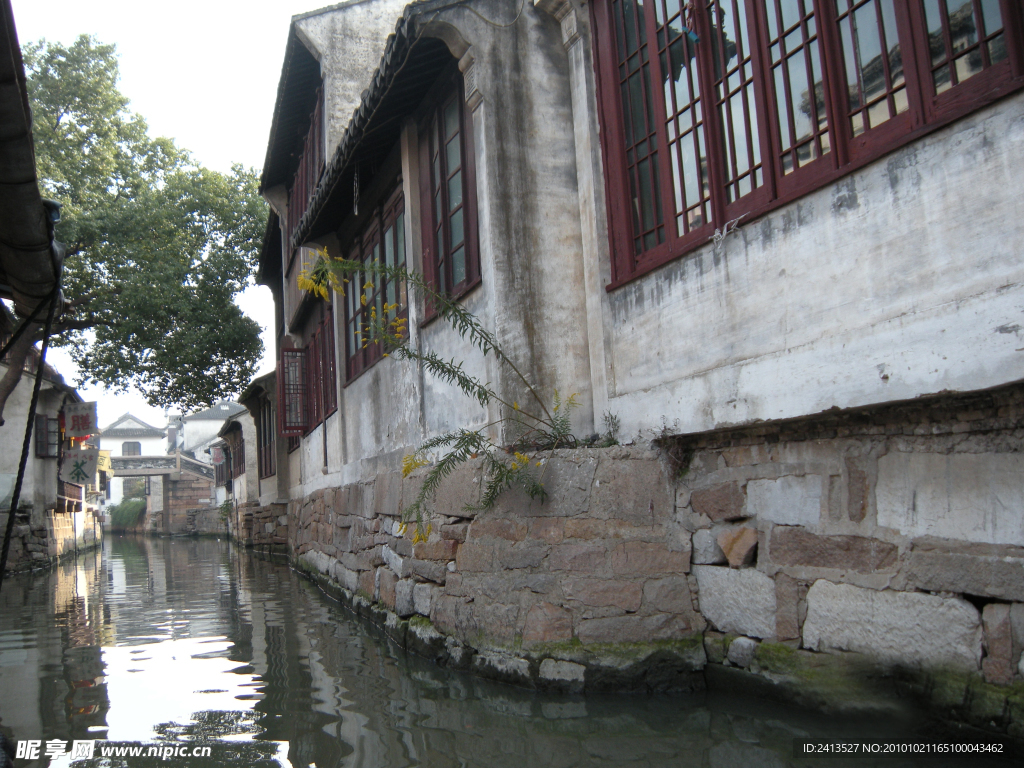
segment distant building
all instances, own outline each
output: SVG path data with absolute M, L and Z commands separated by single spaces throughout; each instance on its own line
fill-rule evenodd
M 218 433 L 227 419 L 245 411 L 244 407 L 236 403 L 228 401 L 219 401 L 209 408 L 184 416 L 173 414 L 169 417 L 168 429 L 169 435 L 167 453 L 173 453 L 177 450 L 197 460 L 209 464 L 213 462 L 208 450 L 218 438 Z
M 167 430 L 154 427 L 127 412 L 101 431 L 99 442 L 100 450 L 111 450 L 111 457 L 138 456 L 158 456 L 164 454 L 164 438 Z M 146 477 L 116 477 L 106 485 L 108 489 L 106 503 L 111 505 L 119 503 L 126 496 L 141 496 L 146 494 Z

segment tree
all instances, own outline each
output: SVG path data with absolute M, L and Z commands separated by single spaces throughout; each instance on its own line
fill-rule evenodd
M 257 191 L 258 172 L 236 165 L 228 175 L 204 168 L 170 139 L 150 137 L 144 118 L 129 111 L 129 102 L 117 89 L 118 69 L 115 48 L 83 35 L 68 47 L 44 41 L 26 45 L 23 52 L 32 112 L 38 174 L 44 195 L 63 204 L 55 236 L 68 245 L 63 281 L 66 310 L 55 326 L 54 345 L 68 347 L 80 371 L 79 384 L 100 383 L 119 392 L 135 385 L 153 405 L 195 409 L 238 392 L 250 381 L 262 352 L 258 323 L 244 316 L 232 299 L 252 281 L 268 211 Z M 42 337 L 39 323 L 12 354 L 10 368 L 0 383 L 0 412 L 19 379 L 31 345 Z

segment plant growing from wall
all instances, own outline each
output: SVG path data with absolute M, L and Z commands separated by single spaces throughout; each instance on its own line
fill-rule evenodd
M 376 280 L 387 280 L 406 285 L 412 295 L 428 303 L 437 317 L 450 325 L 459 335 L 486 356 L 491 356 L 522 383 L 531 400 L 525 407 L 500 395 L 488 384 L 467 373 L 461 361 L 443 359 L 434 352 L 420 352 L 410 346 L 406 319 L 399 316 L 397 304 L 383 304 L 380 314 L 373 306 L 360 340 L 364 347 L 378 342 L 385 349 L 383 355 L 416 362 L 440 380 L 457 387 L 484 406 L 499 405 L 499 417 L 475 429 L 462 428 L 431 437 L 401 461 L 404 478 L 419 467 L 430 466 L 416 499 L 402 511 L 403 523 L 415 521 L 414 542 L 427 537 L 430 528 L 423 525 L 425 507 L 445 478 L 468 460 L 482 458 L 486 479 L 480 502 L 470 510 L 490 508 L 501 494 L 513 486 L 521 487 L 531 499 L 544 499 L 543 472 L 535 472 L 546 464 L 541 454 L 562 448 L 578 446 L 571 431 L 570 416 L 579 403 L 575 393 L 564 399 L 556 389 L 550 407 L 477 317 L 460 304 L 434 289 L 419 273 L 388 265 L 330 258 L 324 248 L 315 264 L 299 275 L 298 287 L 327 299 L 331 288 L 344 295 L 347 290 L 359 290 L 363 307 L 374 294 Z M 516 435 L 510 445 L 498 445 L 486 432 L 497 425 L 500 433 Z M 350 284 L 365 275 L 369 275 L 367 282 L 359 287 Z

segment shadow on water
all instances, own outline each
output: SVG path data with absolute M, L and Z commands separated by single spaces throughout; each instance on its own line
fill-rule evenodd
M 275 765 L 377 768 L 385 766 L 568 768 L 576 766 L 795 766 L 832 764 L 834 760 L 794 759 L 794 739 L 908 738 L 920 724 L 891 718 L 882 722 L 820 716 L 750 696 L 576 696 L 539 694 L 448 671 L 402 650 L 375 629 L 340 608 L 286 566 L 259 560 L 221 540 L 121 538 L 108 539 L 103 552 L 87 553 L 48 572 L 10 577 L 0 595 L 0 730 L 11 740 L 99 740 L 92 760 L 74 760 L 74 766 Z M 843 759 L 845 765 L 972 765 L 970 759 Z M 19 765 L 71 765 L 71 756 L 65 755 Z M 210 745 L 209 756 L 181 755 L 197 745 Z M 151 746 L 177 752 L 171 757 L 145 755 Z M 141 751 L 103 756 L 103 748 Z

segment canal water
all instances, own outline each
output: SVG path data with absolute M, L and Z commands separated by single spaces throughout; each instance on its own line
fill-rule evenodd
M 0 730 L 11 742 L 39 740 L 39 760 L 16 760 L 16 766 L 269 766 L 379 768 L 426 766 L 433 768 L 571 768 L 579 766 L 698 766 L 710 768 L 836 765 L 836 758 L 794 758 L 794 739 L 860 740 L 912 737 L 919 724 L 890 717 L 883 722 L 817 715 L 748 696 L 576 696 L 539 694 L 445 670 L 401 650 L 378 631 L 340 607 L 285 565 L 259 560 L 223 541 L 126 538 L 108 538 L 103 552 L 86 553 L 50 571 L 7 578 L 0 593 Z M 978 765 L 979 759 L 932 758 L 839 759 L 840 766 Z M 1002 759 L 984 759 L 981 765 L 1010 765 Z M 190 750 L 209 745 L 208 756 Z

